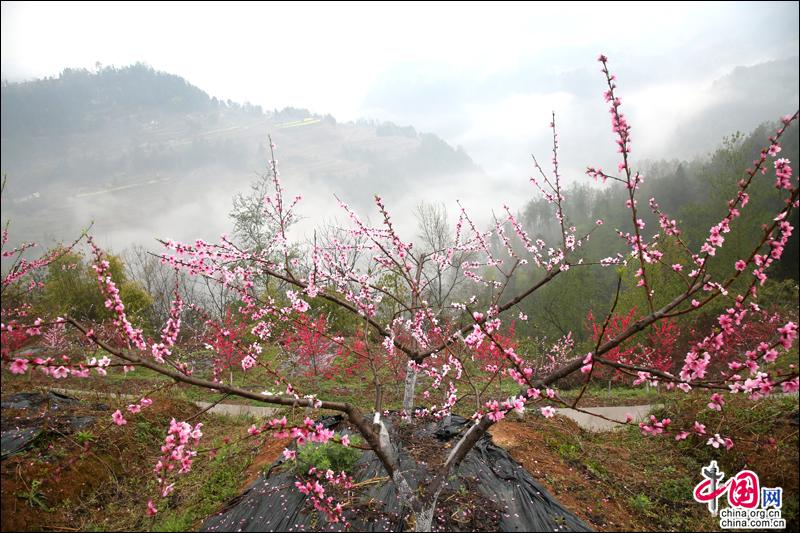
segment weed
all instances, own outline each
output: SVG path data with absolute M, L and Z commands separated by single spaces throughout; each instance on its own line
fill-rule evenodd
M 570 462 L 577 461 L 581 454 L 581 450 L 577 445 L 569 443 L 560 443 L 556 450 L 563 459 Z
M 606 469 L 602 465 L 596 461 L 590 459 L 586 461 L 585 465 L 588 471 L 595 477 L 599 479 L 605 479 L 608 473 Z
M 655 513 L 652 512 L 653 504 L 649 497 L 643 494 L 637 494 L 639 495 L 632 496 L 628 498 L 628 502 L 630 506 L 638 512 L 647 516 L 651 516 Z
M 76 442 L 82 445 L 88 442 L 92 442 L 96 440 L 96 436 L 90 431 L 80 431 L 75 434 L 75 438 Z
M 43 510 L 49 512 L 50 509 L 48 507 L 41 492 L 41 480 L 33 480 L 29 487 L 26 483 L 27 492 L 21 492 L 15 493 L 16 496 L 25 499 L 30 507 L 37 506 Z
M 672 505 L 684 505 L 688 497 L 692 494 L 694 483 L 689 477 L 683 476 L 673 479 L 668 479 L 661 483 L 658 490 L 658 495 Z
M 150 422 L 146 420 L 141 420 L 136 423 L 136 433 L 138 438 L 143 441 L 150 442 L 160 442 L 164 439 L 163 430 L 155 426 Z

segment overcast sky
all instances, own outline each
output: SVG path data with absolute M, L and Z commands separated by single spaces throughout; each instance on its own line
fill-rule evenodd
M 11 81 L 58 74 L 65 67 L 93 68 L 95 64 L 123 66 L 139 61 L 180 76 L 216 97 L 263 105 L 267 109 L 295 106 L 332 114 L 340 121 L 362 117 L 384 119 L 438 134 L 453 145 L 461 145 L 490 176 L 489 188 L 505 188 L 514 195 L 525 187 L 532 151 L 546 158 L 549 147 L 549 112 L 558 112 L 566 172 L 575 180 L 588 163 L 614 166 L 614 146 L 602 97 L 603 79 L 595 56 L 605 52 L 618 76 L 625 110 L 632 124 L 635 155 L 644 158 L 691 155 L 685 145 L 682 152 L 665 152 L 688 128 L 710 128 L 715 140 L 730 128 L 750 129 L 763 120 L 794 111 L 797 104 L 798 2 L 678 3 L 531 3 L 353 4 L 167 3 L 2 3 L 2 78 Z M 712 82 L 731 73 L 735 67 L 794 58 L 794 75 L 781 85 L 773 117 L 725 112 L 725 127 L 693 121 L 725 99 L 734 101 L 736 93 Z

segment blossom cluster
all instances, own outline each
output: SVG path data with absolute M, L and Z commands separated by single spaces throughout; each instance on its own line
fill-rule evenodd
M 296 481 L 295 486 L 301 493 L 307 495 L 310 499 L 315 509 L 325 514 L 329 522 L 334 523 L 344 522 L 345 527 L 349 526 L 344 517 L 342 504 L 335 501 L 331 495 L 326 496 L 326 492 L 325 485 L 337 486 L 344 490 L 350 490 L 353 486 L 353 478 L 343 471 L 338 474 L 329 469 L 323 472 L 312 466 L 308 473 L 309 479 Z
M 195 449 L 203 434 L 201 430 L 203 423 L 197 423 L 194 427 L 186 422 L 178 422 L 173 418 L 170 423 L 167 435 L 161 449 L 162 455 L 155 465 L 154 470 L 159 486 L 159 494 L 163 499 L 173 492 L 175 483 L 169 483 L 169 476 L 173 474 L 185 474 L 191 471 L 193 460 L 197 453 Z M 148 503 L 148 514 L 153 515 L 158 511 L 151 499 Z

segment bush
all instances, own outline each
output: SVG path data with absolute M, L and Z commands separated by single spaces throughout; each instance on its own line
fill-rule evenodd
M 352 468 L 363 452 L 359 449 L 351 447 L 346 447 L 332 441 L 323 444 L 315 443 L 309 443 L 299 448 L 297 454 L 297 459 L 295 469 L 300 474 L 306 474 L 312 466 L 320 470 L 324 471 L 329 469 L 337 472 L 344 471 L 350 474 Z M 361 445 L 362 441 L 358 436 L 351 439 L 351 445 Z

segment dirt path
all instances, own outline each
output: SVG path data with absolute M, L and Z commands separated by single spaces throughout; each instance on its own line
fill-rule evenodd
M 615 430 L 623 426 L 621 422 L 625 421 L 627 414 L 631 414 L 635 423 L 644 420 L 654 408 L 659 407 L 658 405 L 637 405 L 633 406 L 591 407 L 582 408 L 580 412 L 569 408 L 562 408 L 556 409 L 556 413 L 567 417 L 573 420 L 583 429 L 598 432 Z M 592 415 L 591 413 L 597 414 L 615 420 L 620 421 L 619 423 Z
M 248 415 L 258 417 L 266 417 L 270 416 L 275 412 L 275 408 L 257 406 L 223 403 L 214 404 L 209 402 L 197 401 L 191 402 L 201 409 L 208 409 L 209 413 L 234 417 Z M 53 391 L 69 395 L 80 396 L 93 395 L 107 397 L 115 397 L 139 400 L 138 396 L 127 394 L 120 394 L 104 393 L 88 390 L 62 389 L 52 389 Z
M 613 422 L 613 420 L 624 421 L 627 414 L 631 414 L 636 422 L 644 420 L 657 405 L 638 405 L 633 406 L 591 407 L 584 408 L 580 411 L 568 408 L 560 408 L 556 410 L 557 414 L 567 417 L 574 421 L 583 429 L 596 432 L 609 431 L 622 427 L 620 423 Z M 275 412 L 274 408 L 268 407 L 223 403 L 213 404 L 208 402 L 194 401 L 195 405 L 203 410 L 210 407 L 209 412 L 213 414 L 218 414 L 236 417 L 246 415 L 258 417 L 269 417 Z M 134 398 L 132 395 L 120 394 L 101 393 L 94 391 L 67 389 L 52 389 L 55 391 L 66 394 L 77 395 L 84 395 L 91 394 L 109 397 Z M 588 413 L 593 413 L 601 415 L 612 420 L 596 417 Z

